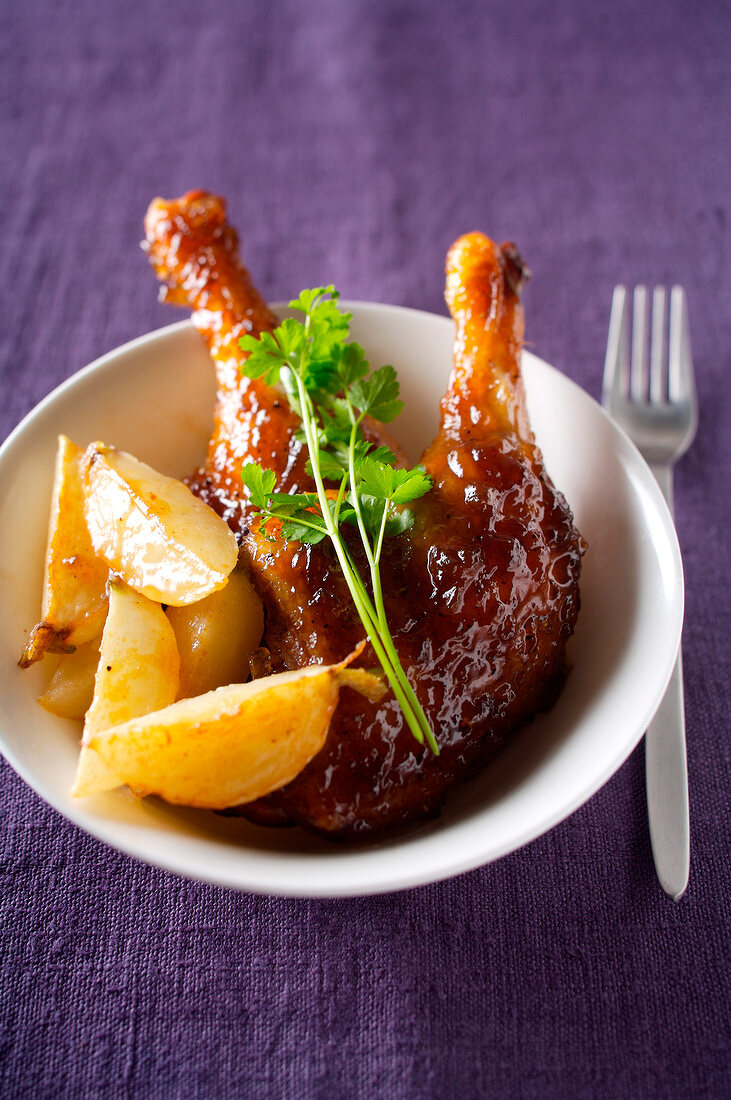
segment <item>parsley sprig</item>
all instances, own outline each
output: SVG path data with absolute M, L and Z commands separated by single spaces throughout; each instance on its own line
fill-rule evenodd
M 362 347 L 347 340 L 351 315 L 339 310 L 334 286 L 305 290 L 288 305 L 305 316 L 303 321 L 288 317 L 271 333 L 240 338 L 240 347 L 248 354 L 241 371 L 252 378 L 261 378 L 271 385 L 281 384 L 302 422 L 300 433 L 309 453 L 307 469 L 315 481 L 315 493 L 277 493 L 275 472 L 252 462 L 243 467 L 242 477 L 254 506 L 260 510 L 265 532 L 268 520 L 280 520 L 283 538 L 313 545 L 329 537 L 359 616 L 413 734 L 419 744 L 425 741 L 436 755 L 439 751 L 434 734 L 401 664 L 386 617 L 379 566 L 385 539 L 401 534 L 412 526 L 415 518 L 406 505 L 428 492 L 432 481 L 421 466 L 409 469 L 396 468 L 393 451 L 365 440 L 361 427 L 365 417 L 388 423 L 403 409 L 396 372 L 389 364 L 371 372 Z M 343 523 L 358 529 L 370 576 L 370 593 L 341 532 Z M 325 481 L 337 486 L 326 490 Z

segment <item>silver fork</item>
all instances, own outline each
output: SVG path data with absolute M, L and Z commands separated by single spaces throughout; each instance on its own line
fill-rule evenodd
M 619 286 L 614 290 L 603 383 L 602 404 L 636 445 L 651 468 L 673 515 L 672 467 L 689 447 L 696 433 L 698 416 L 685 292 L 679 285 L 671 289 L 668 327 L 665 288 L 655 287 L 652 297 L 651 325 L 648 329 L 648 298 L 645 286 L 635 287 L 631 338 L 628 295 L 625 287 Z M 689 818 L 682 666 L 680 650 L 667 691 L 646 733 L 645 746 L 647 800 L 652 850 L 658 877 L 665 892 L 677 902 L 687 887 L 689 871 Z

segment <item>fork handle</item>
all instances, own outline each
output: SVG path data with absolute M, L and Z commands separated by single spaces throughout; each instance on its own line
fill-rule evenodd
M 668 506 L 672 518 L 674 518 L 673 470 L 672 472 L 672 466 L 666 464 L 660 465 L 650 464 L 650 468 L 662 492 Z
M 679 652 L 666 693 L 654 718 L 647 729 L 645 740 L 646 785 L 650 834 L 654 861 L 659 881 L 664 891 L 677 902 L 687 887 L 689 872 L 689 812 L 682 667 L 682 658 Z
M 679 651 L 668 687 L 656 714 L 646 731 L 645 744 L 646 784 L 651 845 L 658 878 L 665 892 L 677 902 L 685 891 L 689 875 L 689 809 L 682 662 L 682 650 Z M 651 466 L 652 470 L 673 515 L 672 467 Z

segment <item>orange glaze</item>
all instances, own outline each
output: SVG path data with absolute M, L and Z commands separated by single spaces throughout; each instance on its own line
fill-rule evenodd
M 530 432 L 520 371 L 523 317 L 519 294 L 525 268 L 512 244 L 499 247 L 480 234 L 469 234 L 453 245 L 447 260 L 447 300 L 457 326 L 453 374 L 441 406 L 441 430 L 422 458 L 435 487 L 415 504 L 416 524 L 412 531 L 387 542 L 381 564 L 389 623 L 401 660 L 434 729 L 441 751 L 437 757 L 415 742 L 391 693 L 378 705 L 344 689 L 323 749 L 293 781 L 265 799 L 240 809 L 259 822 L 297 822 L 333 836 L 352 837 L 437 813 L 454 782 L 476 770 L 514 730 L 551 703 L 565 676 L 565 646 L 579 612 L 579 573 L 583 544 L 564 498 L 552 486 Z M 232 335 L 245 318 L 255 331 L 274 323 L 238 259 L 236 236 L 226 224 L 222 200 L 195 193 L 170 204 L 157 199 L 148 215 L 148 245 L 157 273 L 198 311 L 194 317 L 216 360 L 219 384 L 216 426 L 205 468 L 190 481 L 195 491 L 227 519 L 237 534 L 267 611 L 264 640 L 276 669 L 338 661 L 363 638 L 363 630 L 331 550 L 325 542 L 313 548 L 267 540 L 249 514 L 240 479 L 241 464 L 253 458 L 276 469 L 282 490 L 307 485 L 301 448 L 292 435 L 296 420 L 278 391 L 236 376 L 239 353 Z M 369 647 L 358 663 L 376 664 Z

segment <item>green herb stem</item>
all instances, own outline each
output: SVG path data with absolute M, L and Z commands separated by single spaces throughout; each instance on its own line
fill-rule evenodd
M 324 522 L 362 623 L 399 703 L 413 735 L 420 744 L 426 736 L 432 751 L 438 753 L 438 747 L 425 715 L 408 681 L 389 633 L 384 611 L 380 615 L 373 606 L 357 570 L 350 560 L 331 514 L 319 464 L 317 440 L 313 432 L 314 412 L 300 373 L 294 372 L 298 395 L 303 414 L 303 423 L 315 484 Z M 357 505 L 362 540 L 371 565 L 371 576 L 379 575 Z M 354 472 L 351 472 L 351 479 L 355 485 Z M 353 447 L 351 443 L 351 465 Z
M 383 597 L 379 566 L 382 547 L 389 510 L 389 500 L 384 501 L 383 512 L 376 549 L 373 551 L 363 518 L 359 495 L 354 492 L 354 506 L 362 542 L 370 568 L 371 582 L 374 595 L 376 619 L 379 634 L 403 693 L 409 701 L 409 708 L 417 722 L 421 733 L 434 753 L 438 754 L 439 750 L 431 727 L 420 703 L 406 675 L 394 644 L 387 619 Z M 361 417 L 356 420 L 353 414 L 352 406 L 349 401 L 353 423 L 349 446 L 349 474 L 352 486 L 356 486 L 355 458 L 354 450 L 358 427 Z M 409 723 L 415 735 L 414 726 Z

